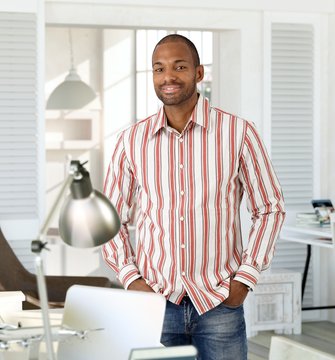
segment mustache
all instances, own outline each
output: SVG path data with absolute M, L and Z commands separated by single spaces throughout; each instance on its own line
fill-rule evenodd
M 181 85 L 182 85 L 182 82 L 176 81 L 165 81 L 164 83 L 160 85 L 160 87 L 165 86 Z

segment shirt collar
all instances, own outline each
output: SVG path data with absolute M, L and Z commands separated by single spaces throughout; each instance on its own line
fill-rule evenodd
M 198 101 L 191 115 L 190 120 L 196 124 L 201 126 L 208 130 L 209 130 L 210 108 L 210 104 L 208 99 L 200 94 L 199 93 Z M 167 119 L 164 110 L 164 106 L 161 106 L 158 111 L 156 115 L 152 117 L 154 124 L 152 128 L 151 135 L 155 135 L 159 130 L 163 128 L 167 128 Z

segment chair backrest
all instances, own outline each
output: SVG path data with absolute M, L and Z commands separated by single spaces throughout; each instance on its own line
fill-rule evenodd
M 25 268 L 17 257 L 13 250 L 9 244 L 0 227 L 0 291 L 21 291 L 30 290 L 35 287 L 35 276 L 25 269 Z
M 291 339 L 286 338 L 282 336 L 272 336 L 271 341 L 270 349 L 269 360 L 283 360 L 281 359 L 290 360 L 302 359 L 307 360 L 331 360 L 335 359 L 335 355 L 329 354 L 319 350 L 298 342 Z

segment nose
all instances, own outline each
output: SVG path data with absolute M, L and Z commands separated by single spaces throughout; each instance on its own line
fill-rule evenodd
M 176 72 L 171 68 L 166 68 L 164 74 L 164 78 L 165 82 L 168 82 L 176 80 L 177 76 L 176 78 Z

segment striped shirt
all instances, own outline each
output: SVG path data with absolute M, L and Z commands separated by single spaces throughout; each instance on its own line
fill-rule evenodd
M 143 277 L 155 292 L 163 294 L 169 301 L 179 304 L 186 291 L 198 312 L 202 314 L 218 305 L 228 297 L 231 276 L 252 288 L 256 285 L 261 271 L 268 267 L 273 256 L 275 241 L 278 236 L 285 214 L 281 188 L 261 139 L 252 123 L 210 106 L 209 101 L 200 95 L 196 106 L 184 130 L 180 133 L 168 126 L 163 107 L 154 115 L 143 121 L 139 122 L 120 133 L 105 182 L 105 193 L 115 206 L 120 216 L 122 225 L 119 234 L 102 248 L 105 262 L 115 271 L 124 288 L 139 277 Z M 247 240 L 242 243 L 239 211 L 243 193 L 253 222 Z M 134 202 L 137 208 L 136 224 L 136 250 L 130 244 L 128 227 Z

